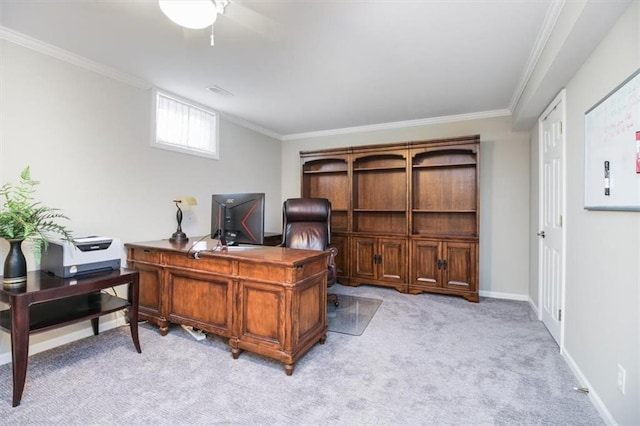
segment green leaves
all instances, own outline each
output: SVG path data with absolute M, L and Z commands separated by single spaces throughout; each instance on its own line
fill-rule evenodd
M 29 165 L 20 173 L 20 180 L 18 184 L 5 183 L 0 189 L 0 199 L 3 203 L 0 212 L 0 237 L 6 239 L 16 239 L 29 240 L 34 243 L 33 248 L 35 253 L 40 253 L 41 249 L 47 247 L 47 238 L 49 234 L 60 234 L 65 240 L 72 241 L 71 232 L 65 227 L 57 223 L 58 219 L 69 219 L 59 209 L 47 207 L 34 200 L 35 188 L 40 182 L 31 178 Z

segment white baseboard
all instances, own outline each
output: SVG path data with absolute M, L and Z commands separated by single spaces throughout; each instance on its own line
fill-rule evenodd
M 592 387 L 574 360 L 565 348 L 562 354 L 570 368 L 578 380 L 582 387 L 589 389 L 588 397 L 606 424 L 611 425 L 617 425 L 615 420 L 597 393 Z
M 529 296 L 528 301 L 531 308 L 534 312 L 539 320 L 541 320 L 540 312 L 538 307 L 533 301 Z
M 479 290 L 479 296 L 484 297 L 500 299 L 514 300 L 519 301 L 529 301 L 529 296 L 525 294 L 506 293 L 500 292 L 487 291 Z
M 29 346 L 29 356 L 72 342 L 88 337 L 93 336 L 93 330 L 89 323 L 88 327 L 69 333 L 58 336 Z M 99 331 L 101 332 L 122 326 L 127 324 L 123 316 L 118 315 L 115 319 L 100 323 Z M 11 352 L 0 354 L 0 365 L 8 364 L 12 361 Z

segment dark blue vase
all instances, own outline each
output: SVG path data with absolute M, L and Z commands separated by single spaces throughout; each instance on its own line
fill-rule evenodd
M 20 287 L 26 283 L 27 267 L 26 260 L 21 247 L 23 240 L 18 239 L 16 240 L 7 240 L 10 244 L 10 249 L 5 260 L 3 278 L 3 287 L 6 288 Z

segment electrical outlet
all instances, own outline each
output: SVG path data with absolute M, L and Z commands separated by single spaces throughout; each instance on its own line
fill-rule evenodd
M 619 390 L 623 395 L 625 394 L 626 376 L 626 370 L 621 366 L 623 365 L 618 364 L 617 381 L 617 386 Z

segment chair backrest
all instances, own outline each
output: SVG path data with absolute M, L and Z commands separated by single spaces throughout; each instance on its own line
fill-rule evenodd
M 315 250 L 326 250 L 331 243 L 330 238 L 331 204 L 328 199 L 322 198 L 292 198 L 285 201 L 283 205 L 283 241 L 282 246 L 292 248 Z

